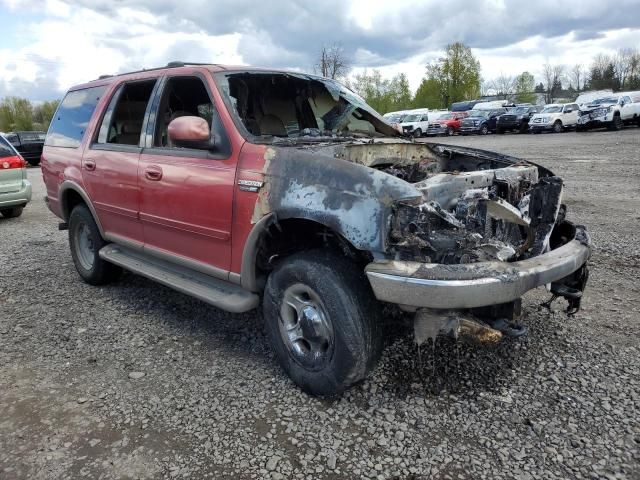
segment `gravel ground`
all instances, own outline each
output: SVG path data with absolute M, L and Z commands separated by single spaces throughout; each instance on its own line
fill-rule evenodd
M 0 220 L 0 478 L 253 478 L 506 479 L 640 478 L 640 305 L 638 228 L 640 224 L 640 128 L 619 132 L 566 133 L 559 135 L 512 135 L 447 139 L 442 141 L 496 150 L 540 162 L 565 178 L 570 217 L 588 226 L 596 247 L 583 311 L 567 319 L 558 300 L 551 314 L 538 306 L 547 296 L 543 289 L 526 295 L 524 323 L 531 329 L 527 338 L 486 346 L 443 339 L 419 351 L 412 342 L 408 323 L 390 317 L 385 328 L 388 340 L 381 363 L 370 379 L 336 399 L 314 399 L 300 392 L 278 368 L 268 346 L 259 314 L 231 315 L 129 273 L 112 286 L 97 288 L 84 284 L 76 274 L 68 250 L 66 233 L 56 230 L 56 218 L 45 209 L 40 170 L 29 169 L 35 197 L 20 219 Z

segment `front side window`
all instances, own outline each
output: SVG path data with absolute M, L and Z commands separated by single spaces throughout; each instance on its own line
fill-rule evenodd
M 98 136 L 97 143 L 102 144 L 129 145 L 135 146 L 139 145 L 145 113 L 155 85 L 156 79 L 126 83 L 120 86 L 112 98 L 103 119 Z
M 169 123 L 180 116 L 198 116 L 206 120 L 211 129 L 215 110 L 212 100 L 202 80 L 197 77 L 172 77 L 166 82 L 158 109 L 153 146 L 156 147 L 175 148 L 167 134 Z
M 45 144 L 49 146 L 75 148 L 79 146 L 81 142 L 97 104 L 107 88 L 106 86 L 98 86 L 84 89 L 71 91 L 67 93 L 57 110 L 51 123 L 46 137 Z

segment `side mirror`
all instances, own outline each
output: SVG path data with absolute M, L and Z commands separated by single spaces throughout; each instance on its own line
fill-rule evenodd
M 206 150 L 210 150 L 215 147 L 215 143 L 211 138 L 211 133 L 207 121 L 200 117 L 194 116 L 181 116 L 171 121 L 168 126 L 168 137 L 172 144 L 179 147 Z
M 567 108 L 565 111 L 565 113 L 572 113 L 573 111 L 573 109 L 571 108 Z

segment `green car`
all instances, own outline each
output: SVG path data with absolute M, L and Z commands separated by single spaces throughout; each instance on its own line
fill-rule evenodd
M 31 183 L 27 179 L 26 162 L 4 136 L 0 135 L 0 212 L 3 216 L 8 218 L 20 216 L 27 203 L 31 200 L 32 192 Z

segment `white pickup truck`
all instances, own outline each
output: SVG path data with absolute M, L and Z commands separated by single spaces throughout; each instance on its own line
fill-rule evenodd
M 611 130 L 619 130 L 625 125 L 637 123 L 640 127 L 640 95 L 631 95 L 623 93 L 605 96 L 581 107 L 578 122 L 577 129 L 583 131 L 592 128 L 605 127 Z

